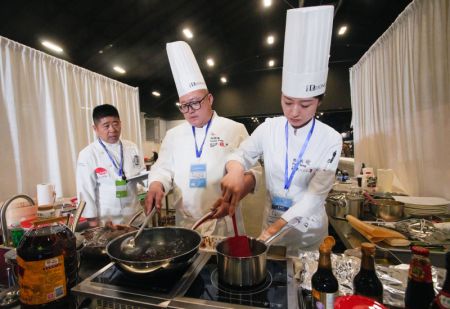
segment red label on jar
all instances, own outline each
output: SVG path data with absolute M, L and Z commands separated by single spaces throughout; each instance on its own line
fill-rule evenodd
M 427 283 L 432 282 L 431 266 L 427 260 L 422 258 L 413 258 L 410 265 L 409 272 L 409 278 L 417 282 L 425 282 Z

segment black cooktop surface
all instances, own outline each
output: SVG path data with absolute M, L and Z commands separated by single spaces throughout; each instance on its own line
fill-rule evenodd
M 179 282 L 189 265 L 183 268 L 164 273 L 164 275 L 157 274 L 147 275 L 133 275 L 125 272 L 115 265 L 113 265 L 91 280 L 94 282 L 130 289 L 137 292 L 149 292 L 161 294 L 170 294 L 175 286 Z
M 267 260 L 267 273 L 266 280 L 261 284 L 255 287 L 247 288 L 231 287 L 223 284 L 218 280 L 217 263 L 217 257 L 213 254 L 197 276 L 184 296 L 194 298 L 256 307 L 267 308 L 288 308 L 287 285 L 287 270 L 286 261 L 271 260 Z

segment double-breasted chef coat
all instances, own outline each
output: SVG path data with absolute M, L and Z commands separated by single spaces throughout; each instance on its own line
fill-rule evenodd
M 162 143 L 157 162 L 153 165 L 149 175 L 149 186 L 154 180 L 162 183 L 166 193 L 170 191 L 173 185 L 174 191 L 179 193 L 174 204 L 176 211 L 176 226 L 191 228 L 194 223 L 205 214 L 209 212 L 216 200 L 222 196 L 220 182 L 225 173 L 225 165 L 227 157 L 248 137 L 248 133 L 244 125 L 218 115 L 214 111 L 201 154 L 197 159 L 195 144 L 196 139 L 199 148 L 205 136 L 207 125 L 201 128 L 195 128 L 195 139 L 192 127 L 187 121 L 168 131 Z M 231 218 L 228 216 L 221 219 L 208 221 L 199 227 L 199 232 L 204 235 L 210 235 L 229 236 L 234 235 Z M 192 165 L 206 165 L 206 187 L 193 187 L 191 182 L 192 178 Z M 244 232 L 242 216 L 238 207 L 236 217 L 240 233 Z M 260 167 L 249 171 L 254 174 L 257 181 L 259 181 L 261 171 Z M 248 171 L 254 166 L 248 167 Z
M 77 165 L 77 188 L 78 198 L 87 202 L 84 210 L 82 216 L 87 218 L 98 217 L 103 221 L 111 220 L 114 223 L 126 223 L 136 211 L 140 209 L 137 197 L 137 184 L 134 180 L 127 183 L 127 197 L 116 197 L 116 180 L 122 179 L 117 168 L 114 165 L 111 159 L 115 160 L 117 166 L 120 166 L 120 143 L 122 143 L 123 151 L 123 166 L 124 174 L 128 177 L 136 176 L 145 169 L 143 158 L 137 146 L 133 143 L 126 140 L 122 140 L 114 144 L 103 142 L 111 157 L 107 153 L 98 140 L 96 140 L 81 151 L 78 158 Z
M 309 123 L 298 129 L 291 127 L 284 116 L 272 118 L 267 118 L 240 146 L 228 159 L 240 161 L 246 168 L 253 165 L 259 157 L 263 156 L 267 194 L 267 203 L 264 214 L 264 229 L 281 217 L 287 221 L 295 217 L 304 218 L 300 231 L 294 229 L 287 233 L 280 242 L 293 249 L 315 249 L 327 234 L 328 222 L 324 204 L 326 197 L 332 186 L 342 147 L 342 138 L 339 133 L 327 125 L 313 118 Z M 302 148 L 312 127 L 313 123 L 315 123 L 309 142 L 288 190 L 285 190 L 286 140 L 286 125 L 288 130 L 288 158 L 287 162 L 288 170 L 288 175 L 290 175 Z M 291 206 L 276 202 L 285 199 L 293 201 Z

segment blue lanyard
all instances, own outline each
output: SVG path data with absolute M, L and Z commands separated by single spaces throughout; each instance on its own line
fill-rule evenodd
M 196 156 L 198 158 L 200 158 L 203 150 L 204 143 L 205 143 L 209 128 L 211 124 L 212 118 L 208 121 L 208 123 L 206 129 L 205 135 L 202 143 L 200 149 L 198 149 L 198 147 L 196 139 L 195 127 L 193 126 L 192 125 L 192 130 L 194 137 L 195 144 Z
M 119 167 L 116 162 L 106 147 L 101 140 L 102 139 L 98 139 L 99 142 L 104 149 L 115 168 L 119 171 L 118 175 L 124 180 L 126 180 L 126 179 L 123 168 L 123 161 L 124 163 L 123 156 L 123 146 L 121 140 L 120 143 L 120 162 Z
M 294 176 L 297 171 L 305 151 L 309 142 L 315 126 L 315 120 L 313 117 L 313 123 L 304 143 L 303 144 L 299 154 L 296 162 L 289 177 L 288 176 L 288 121 L 286 121 L 285 130 L 286 147 L 285 164 L 285 173 L 284 190 L 288 190 L 292 182 Z

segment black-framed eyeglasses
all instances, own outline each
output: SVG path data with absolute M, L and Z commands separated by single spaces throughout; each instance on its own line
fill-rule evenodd
M 204 99 L 210 94 L 208 92 L 201 100 L 189 102 L 190 103 L 183 104 L 177 103 L 177 106 L 182 113 L 188 113 L 191 107 L 193 111 L 198 110 L 201 108 L 201 104 Z

